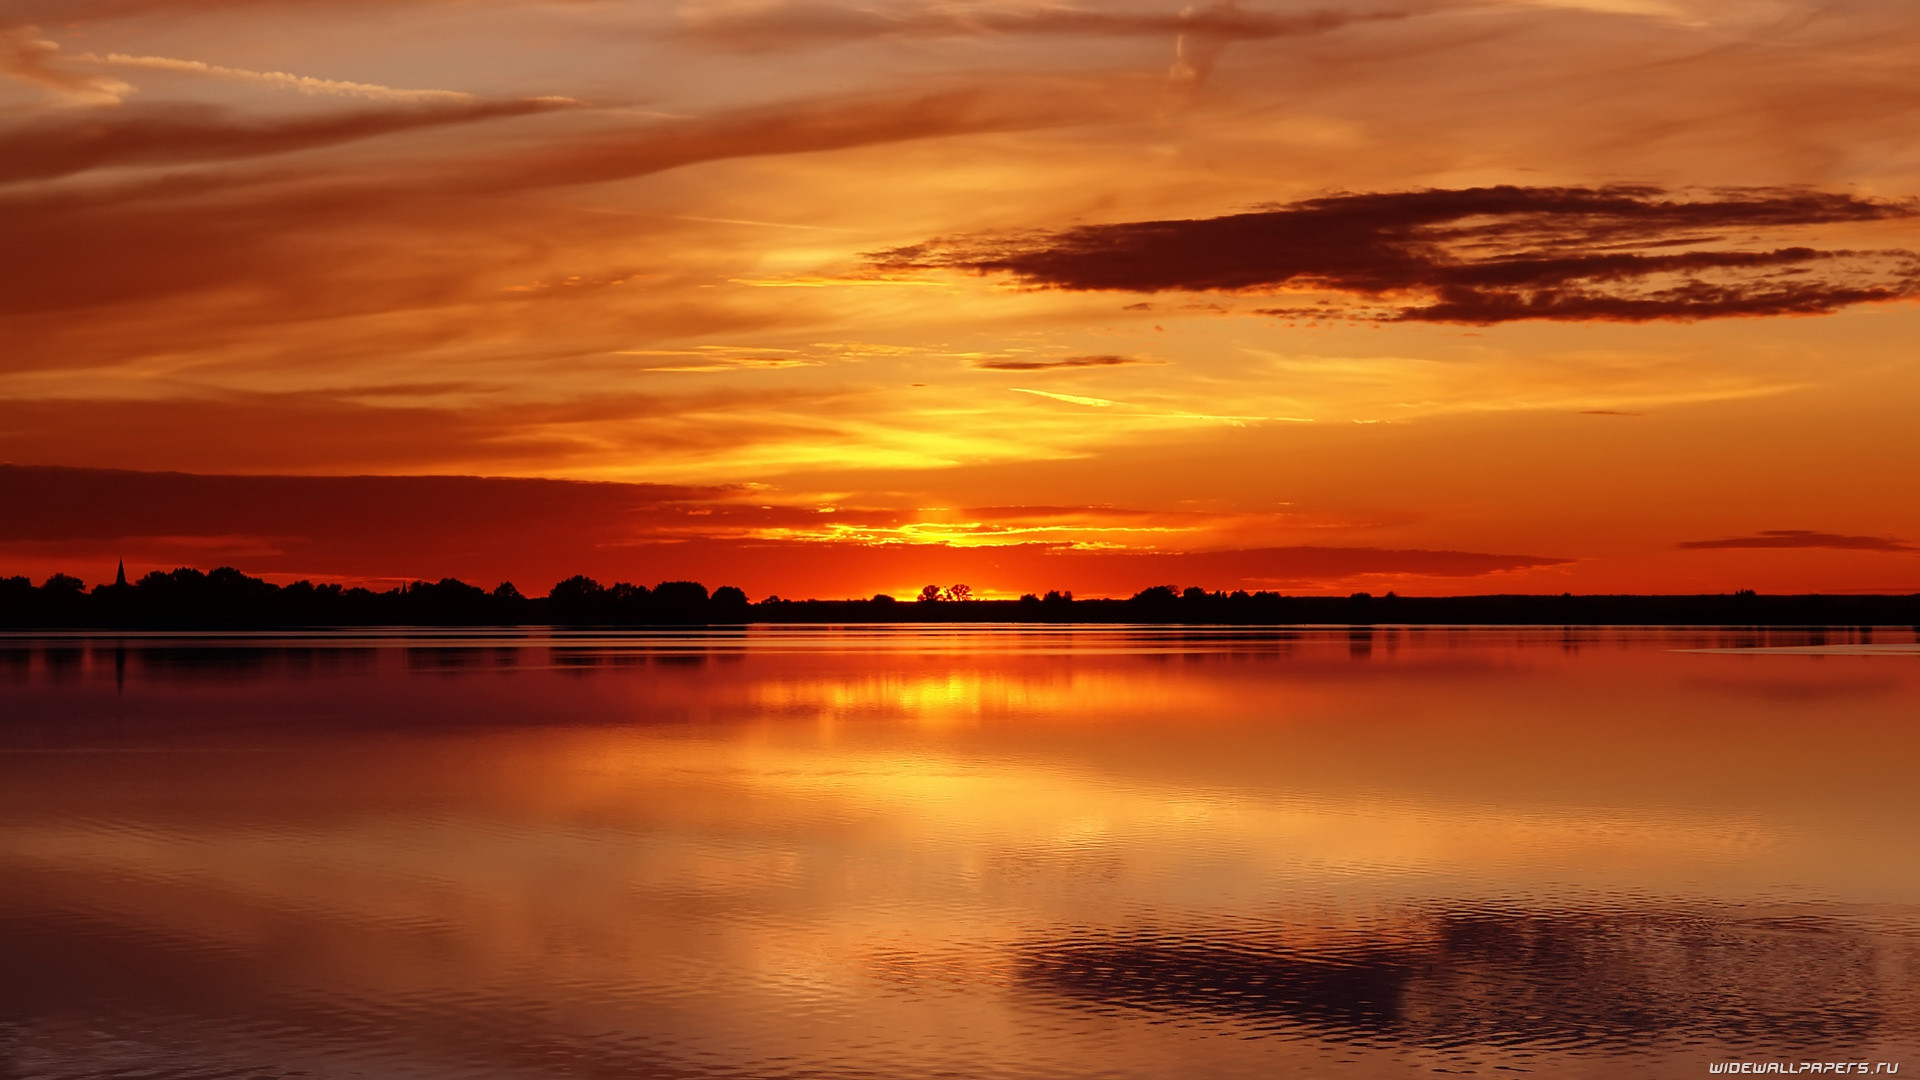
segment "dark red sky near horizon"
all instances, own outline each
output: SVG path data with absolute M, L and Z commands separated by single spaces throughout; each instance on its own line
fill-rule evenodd
M 0 502 L 38 509 L 0 522 L 0 553 L 39 574 L 71 573 L 97 584 L 124 560 L 131 578 L 181 565 L 232 565 L 281 582 L 303 578 L 385 586 L 405 581 L 454 577 L 488 587 L 505 580 L 536 596 L 560 579 L 582 572 L 608 583 L 688 579 L 742 587 L 755 599 L 774 594 L 795 598 L 869 595 L 846 589 L 850 562 L 861 579 L 895 583 L 879 590 L 909 595 L 924 583 L 988 582 L 986 594 L 1064 589 L 1083 596 L 1128 595 L 1153 583 L 1305 593 L 1329 592 L 1328 583 L 1396 584 L 1413 593 L 1448 594 L 1508 591 L 1517 577 L 1539 585 L 1574 562 L 1548 555 L 1321 545 L 1246 547 L 1181 552 L 1107 551 L 1017 538 L 975 546 L 874 542 L 858 545 L 805 537 L 823 515 L 818 508 L 764 504 L 728 488 L 504 478 L 222 476 L 0 465 Z M 1718 554 L 1814 549 L 1910 555 L 1913 548 L 1888 538 L 1779 531 L 1767 534 L 1688 541 L 1677 548 Z M 1086 520 L 1098 507 L 974 507 L 957 512 L 970 523 L 1043 518 Z M 895 528 L 899 513 L 879 510 L 847 515 L 856 529 Z M 767 538 L 785 528 L 804 538 Z
M 1222 581 L 1225 587 L 1311 589 L 1321 581 L 1375 575 L 1473 579 L 1490 573 L 1558 565 L 1562 559 L 1463 552 L 1307 546 L 1168 553 L 1091 553 L 1061 544 L 1015 542 L 972 547 L 875 542 L 856 549 L 826 540 L 757 538 L 769 529 L 817 523 L 819 509 L 740 502 L 740 493 L 721 488 L 471 477 L 249 477 L 0 466 L 0 499 L 40 510 L 0 526 L 0 549 L 19 561 L 38 561 L 92 574 L 125 560 L 131 577 L 217 554 L 219 561 L 282 581 L 301 577 L 373 584 L 450 576 L 489 586 L 505 580 L 534 595 L 561 578 L 584 572 L 606 582 L 688 579 L 744 587 L 755 599 L 774 593 L 796 598 L 843 596 L 849 560 L 864 574 L 891 582 L 1032 582 L 1025 591 L 1068 590 L 1084 595 L 1131 594 L 1134 581 Z M 971 508 L 969 517 L 1030 516 L 1061 508 Z M 893 514 L 867 513 L 862 524 L 883 528 Z

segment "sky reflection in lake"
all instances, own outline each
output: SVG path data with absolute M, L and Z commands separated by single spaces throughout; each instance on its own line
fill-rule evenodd
M 1522 1069 L 1563 1076 L 1698 1075 L 1715 1059 L 1887 1060 L 1920 1067 L 1920 794 L 1920 650 L 1910 632 L 1275 630 L 882 628 L 633 635 L 480 635 L 0 639 L 0 1076 L 1270 1076 L 1385 1076 Z

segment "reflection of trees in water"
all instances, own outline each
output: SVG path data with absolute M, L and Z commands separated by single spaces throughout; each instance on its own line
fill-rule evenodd
M 326 676 L 366 670 L 376 664 L 377 650 L 367 647 L 245 646 L 188 645 L 172 646 L 143 646 L 124 650 L 126 655 L 138 665 L 143 679 L 150 681 L 174 681 L 230 683 L 237 681 L 255 682 L 288 677 Z
M 33 652 L 30 648 L 0 646 L 0 677 L 12 681 L 26 682 L 30 674 Z
M 1436 916 L 1378 937 L 1351 936 L 1295 946 L 1274 937 L 1215 929 L 1075 933 L 1023 946 L 1016 961 L 1020 985 L 1077 1006 L 1182 1013 L 1291 1034 L 1436 1047 L 1528 1044 L 1544 1049 L 1642 1046 L 1665 1037 L 1763 1042 L 1782 1047 L 1857 1040 L 1893 1023 L 1907 1027 L 1915 1018 L 1913 1004 L 1881 971 L 1911 966 L 1898 945 L 1850 922 L 1824 917 L 1771 918 L 1708 908 L 1551 913 L 1463 910 Z
M 435 645 L 426 647 L 408 647 L 404 649 L 406 665 L 410 671 L 455 674 L 478 670 L 514 668 L 520 666 L 522 649 L 516 647 Z
M 675 649 L 668 647 L 651 648 L 646 650 L 608 648 L 595 646 L 577 648 L 555 647 L 549 653 L 551 662 L 556 668 L 576 672 L 602 668 L 640 668 L 650 664 L 667 667 L 698 668 L 710 659 L 708 650 L 698 646 Z

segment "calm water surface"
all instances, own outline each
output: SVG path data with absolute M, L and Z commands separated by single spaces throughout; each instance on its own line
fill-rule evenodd
M 1920 651 L 1912 632 L 759 628 L 674 635 L 388 634 L 292 637 L 0 638 L 0 1077 L 1396 1077 L 1445 1073 L 1694 1077 L 1719 1061 L 1886 1061 L 1920 1073 Z

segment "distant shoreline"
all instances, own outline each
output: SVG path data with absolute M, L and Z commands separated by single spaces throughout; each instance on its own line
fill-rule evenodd
M 12 630 L 273 630 L 318 628 L 540 626 L 563 628 L 633 628 L 698 625 L 882 623 L 965 624 L 1112 624 L 1251 626 L 1689 626 L 1920 627 L 1920 595 L 1759 595 L 1749 591 L 1703 595 L 1496 595 L 1437 597 L 1356 594 L 1340 597 L 1150 588 L 1126 599 L 1076 599 L 1062 592 L 1011 600 L 967 600 L 964 587 L 929 591 L 930 599 L 788 600 L 771 597 L 753 603 L 737 588 L 714 589 L 692 582 L 604 586 L 580 576 L 560 583 L 544 597 L 525 597 L 508 584 L 489 591 L 457 581 L 420 582 L 382 592 L 302 582 L 279 586 L 226 567 L 209 573 L 184 569 L 90 589 L 76 579 L 57 576 L 37 587 L 25 578 L 0 578 L 0 628 Z

